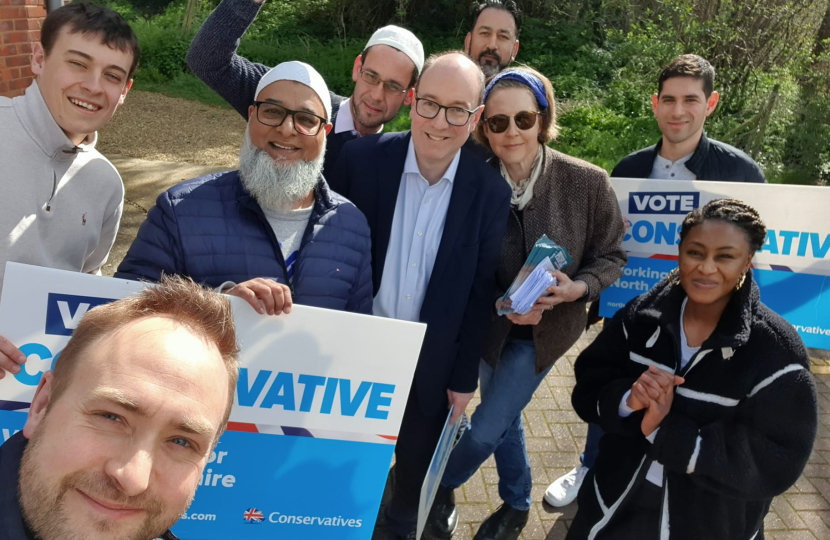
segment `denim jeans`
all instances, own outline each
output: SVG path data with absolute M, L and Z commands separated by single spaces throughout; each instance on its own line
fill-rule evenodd
M 589 423 L 586 441 L 584 450 L 580 457 L 581 464 L 589 469 L 593 467 L 596 461 L 597 456 L 599 452 L 599 442 L 602 437 L 604 432 L 600 426 L 596 424 Z
M 534 392 L 542 381 L 550 368 L 539 374 L 535 370 L 535 347 L 532 340 L 508 340 L 504 348 L 496 371 L 483 361 L 480 365 L 481 402 L 472 415 L 468 429 L 451 454 L 441 482 L 444 487 L 458 488 L 470 478 L 490 455 L 494 453 L 499 477 L 499 494 L 505 503 L 518 510 L 528 510 L 531 505 L 532 478 L 522 422 L 522 411 L 531 400 Z

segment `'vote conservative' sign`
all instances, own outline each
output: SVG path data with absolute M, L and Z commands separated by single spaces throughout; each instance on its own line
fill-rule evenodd
M 808 347 L 830 349 L 830 189 L 823 187 L 793 186 L 741 183 L 611 178 L 626 225 L 623 247 L 629 253 L 629 261 L 623 272 L 623 276 L 601 294 L 600 315 L 609 317 L 633 298 L 649 290 L 677 266 L 679 235 L 682 221 L 688 213 L 714 199 L 727 198 L 739 199 L 754 207 L 758 211 L 768 230 L 765 244 L 753 259 L 753 274 L 758 284 L 763 302 L 793 324 Z
M 425 329 L 421 324 L 295 305 L 290 315 L 260 316 L 245 301 L 231 297 L 241 356 L 236 398 L 227 429 L 210 457 L 192 505 L 172 529 L 182 540 L 301 538 L 311 540 L 370 540 Z M 29 358 L 20 373 L 0 379 L 0 444 L 24 427 L 28 408 L 43 372 L 52 368 L 83 315 L 96 306 L 138 291 L 147 284 L 8 263 L 0 303 L 0 333 L 19 347 Z

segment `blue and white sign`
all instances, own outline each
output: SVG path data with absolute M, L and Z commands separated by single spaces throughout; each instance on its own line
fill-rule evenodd
M 231 297 L 241 353 L 240 375 L 229 425 L 206 466 L 193 504 L 172 529 L 182 540 L 301 538 L 370 540 L 425 330 L 420 324 L 296 305 L 288 316 L 271 317 L 259 315 L 244 301 Z M 0 333 L 26 352 L 28 360 L 19 374 L 0 379 L 0 432 L 3 442 L 22 428 L 42 371 L 50 370 L 84 313 L 95 306 L 131 294 L 146 284 L 8 263 L 0 303 Z
M 611 178 L 627 227 L 622 247 L 629 253 L 629 261 L 620 279 L 602 293 L 600 303 L 600 316 L 609 317 L 633 298 L 649 290 L 677 265 L 680 224 L 688 212 L 714 199 L 729 197 L 743 200 L 757 209 L 768 228 L 766 243 L 753 260 L 753 274 L 760 288 L 762 301 L 793 324 L 808 347 L 830 349 L 830 219 L 827 214 L 830 203 L 830 189 L 821 187 L 712 182 Z

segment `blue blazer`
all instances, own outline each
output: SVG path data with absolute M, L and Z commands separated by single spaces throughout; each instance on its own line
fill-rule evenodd
M 440 245 L 420 313 L 419 321 L 428 324 L 415 375 L 414 384 L 422 411 L 431 416 L 445 413 L 447 405 L 446 390 L 471 393 L 476 389 L 483 337 L 495 299 L 495 274 L 498 264 L 509 211 L 510 189 L 498 172 L 467 149 L 462 148 Z M 332 189 L 351 200 L 366 216 L 371 230 L 374 294 L 379 290 L 391 234 L 392 222 L 410 138 L 410 132 L 366 136 L 347 143 L 343 149 L 329 181 Z

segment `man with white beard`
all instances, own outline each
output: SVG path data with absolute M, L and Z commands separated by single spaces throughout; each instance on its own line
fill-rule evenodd
M 331 191 L 322 175 L 326 136 L 332 127 L 330 94 L 320 74 L 309 65 L 299 62 L 284 62 L 262 77 L 249 110 L 249 120 L 241 150 L 239 170 L 204 176 L 179 184 L 160 195 L 115 275 L 119 278 L 159 280 L 162 274 L 184 274 L 198 282 L 247 300 L 260 313 L 277 314 L 290 312 L 292 303 L 363 313 L 372 313 L 372 292 L 370 231 L 364 216 L 351 202 Z

